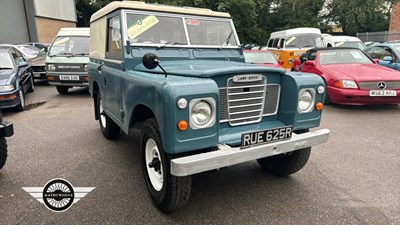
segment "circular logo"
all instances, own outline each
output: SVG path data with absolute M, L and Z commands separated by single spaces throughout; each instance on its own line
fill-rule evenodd
M 68 181 L 61 179 L 53 179 L 46 184 L 43 190 L 43 200 L 45 204 L 49 209 L 57 212 L 61 212 L 67 210 L 72 204 L 74 200 L 74 192 L 73 187 Z
M 381 81 L 382 82 L 378 82 L 377 84 L 377 88 L 381 89 L 385 89 L 386 88 L 386 84 L 385 83 Z

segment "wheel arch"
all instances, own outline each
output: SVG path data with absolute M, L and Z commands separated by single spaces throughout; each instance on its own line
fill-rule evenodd
M 130 120 L 129 123 L 129 128 L 131 128 L 142 123 L 148 119 L 153 118 L 157 121 L 157 119 L 152 109 L 149 107 L 143 104 L 139 104 L 137 105 L 136 105 L 131 114 Z

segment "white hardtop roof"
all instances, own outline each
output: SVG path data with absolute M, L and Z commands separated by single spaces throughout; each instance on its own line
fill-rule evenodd
M 299 34 L 321 34 L 321 33 L 320 29 L 316 28 L 300 27 L 301 28 L 296 28 L 292 29 L 284 30 L 271 33 L 270 39 L 277 38 L 284 38 L 292 35 Z
M 84 28 L 61 28 L 57 34 L 57 36 L 90 36 L 90 28 L 86 28 L 86 27 Z
M 149 4 L 144 2 L 134 1 L 116 1 L 110 3 L 92 15 L 90 22 L 92 22 L 102 17 L 103 17 L 112 12 L 119 9 L 129 9 L 149 11 L 157 11 L 162 12 L 175 13 L 195 15 L 230 18 L 231 17 L 229 13 L 218 12 L 203 8 L 183 7 L 172 6 L 157 4 Z
M 350 41 L 352 42 L 357 41 L 361 42 L 362 41 L 358 38 L 353 36 L 332 36 L 333 41 L 336 42 L 350 42 Z

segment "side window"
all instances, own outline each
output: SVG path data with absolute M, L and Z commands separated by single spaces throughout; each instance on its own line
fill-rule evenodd
M 315 60 L 316 58 L 316 51 L 309 51 L 306 56 L 307 60 Z
M 267 44 L 267 48 L 268 46 L 269 48 L 273 46 L 273 39 L 270 39 Z
M 122 39 L 120 21 L 120 16 L 116 16 L 114 17 L 109 19 L 108 22 L 108 26 L 107 49 L 106 51 L 112 55 L 112 58 L 122 58 L 122 50 L 123 48 L 122 43 Z
M 389 50 L 391 50 L 386 47 L 375 47 L 375 48 L 372 55 L 370 56 L 373 58 L 383 59 L 386 56 L 391 56 L 391 52 L 387 51 Z
M 17 65 L 22 62 L 25 62 L 26 61 L 22 55 L 16 50 L 12 48 L 10 48 L 10 51 L 13 57 L 16 64 Z
M 279 44 L 279 48 L 284 48 L 285 40 L 286 39 L 280 39 Z
M 279 39 L 274 39 L 273 42 L 272 46 L 273 48 L 277 48 Z

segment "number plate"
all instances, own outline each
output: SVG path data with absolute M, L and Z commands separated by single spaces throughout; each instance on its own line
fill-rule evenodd
M 79 80 L 79 76 L 77 75 L 60 75 L 60 80 Z
M 370 90 L 370 96 L 397 96 L 397 94 L 395 90 Z
M 290 139 L 292 136 L 292 126 L 286 126 L 284 127 L 271 129 L 267 130 L 248 133 L 244 133 L 243 132 L 241 141 L 242 145 L 240 146 L 244 147 L 248 147 L 254 145 L 264 144 L 266 143 L 273 142 L 281 140 Z

